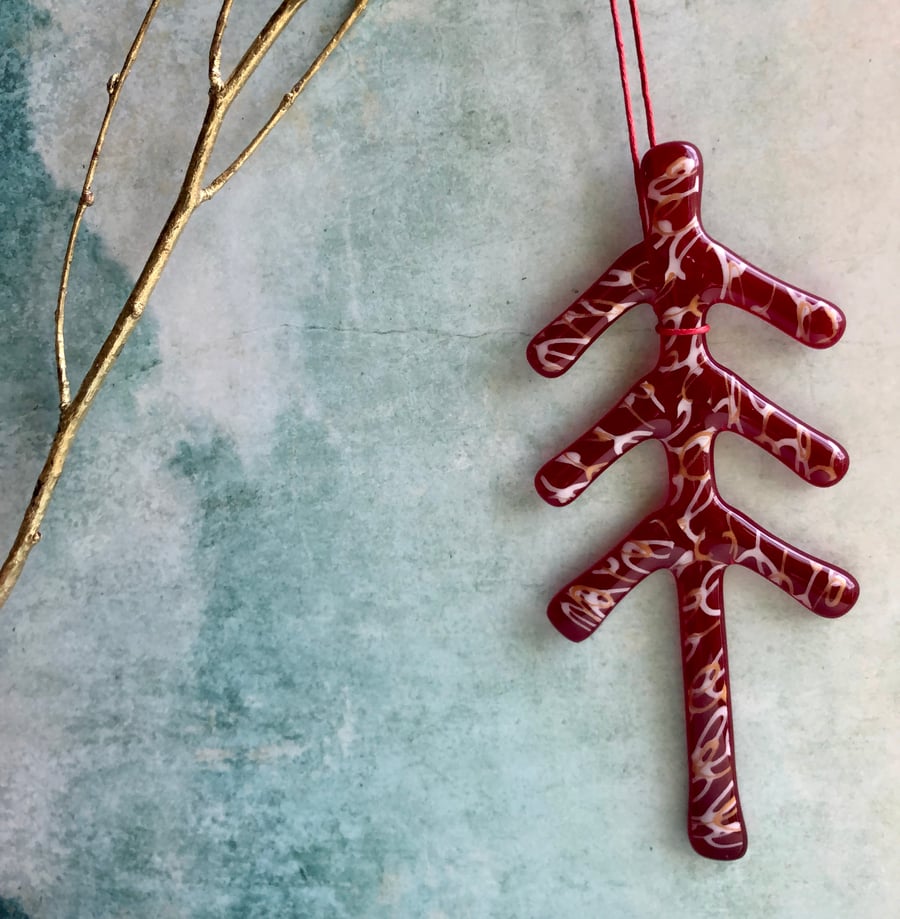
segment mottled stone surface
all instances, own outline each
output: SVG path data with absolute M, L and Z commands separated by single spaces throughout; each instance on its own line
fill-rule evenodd
M 897 900 L 897 547 L 898 338 L 893 284 L 898 244 L 898 83 L 898 8 L 889 0 L 857 5 L 831 0 L 645 0 L 642 7 L 661 137 L 693 140 L 707 156 L 706 224 L 712 233 L 770 270 L 845 306 L 850 332 L 833 352 L 809 352 L 752 319 L 718 307 L 711 341 L 717 355 L 787 407 L 848 445 L 855 466 L 839 488 L 817 492 L 749 445 L 723 438 L 717 457 L 723 493 L 774 530 L 858 574 L 864 598 L 847 619 L 824 623 L 745 571 L 728 575 L 737 755 L 752 848 L 742 862 L 722 866 L 695 857 L 683 833 L 686 787 L 674 590 L 664 575 L 649 579 L 585 646 L 570 646 L 544 622 L 545 600 L 660 497 L 662 464 L 656 448 L 638 448 L 569 510 L 545 508 L 530 488 L 533 470 L 604 410 L 654 356 L 650 311 L 623 319 L 567 378 L 548 383 L 527 370 L 524 343 L 638 233 L 609 23 L 603 4 L 498 0 L 373 0 L 364 19 L 246 170 L 190 224 L 143 321 L 84 428 L 27 571 L 0 619 L 0 917 L 423 917 L 870 917 Z M 104 87 L 143 12 L 137 0 L 107 6 L 78 0 L 2 0 L 0 25 L 0 534 L 10 540 L 55 425 L 51 314 L 65 235 L 104 102 Z M 114 123 L 72 281 L 70 346 L 76 375 L 84 370 L 129 287 L 171 202 L 203 108 L 206 46 L 216 3 L 165 3 Z M 223 165 L 316 52 L 349 3 L 323 0 L 303 12 L 228 121 Z M 267 3 L 237 4 L 225 65 L 267 16 Z

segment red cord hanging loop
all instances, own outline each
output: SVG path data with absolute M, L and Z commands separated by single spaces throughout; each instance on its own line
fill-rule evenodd
M 637 0 L 630 0 L 630 9 L 639 70 L 649 143 L 651 147 L 656 146 L 656 136 L 653 109 L 649 91 L 646 62 Z
M 641 214 L 642 223 L 646 233 L 647 227 L 647 218 L 642 205 L 642 191 L 640 179 L 640 158 L 635 121 L 628 78 L 625 48 L 621 21 L 617 0 L 610 0 L 610 5 L 614 29 L 629 137 L 630 148 L 634 167 L 635 181 Z M 653 110 L 649 90 L 646 63 L 637 0 L 629 0 L 630 9 L 641 87 L 649 143 L 651 147 L 656 146 L 656 136 Z
M 619 60 L 620 76 L 624 99 L 625 112 L 628 129 L 630 146 L 635 170 L 639 168 L 639 155 L 634 116 L 629 85 L 623 35 L 617 0 L 610 0 L 617 51 Z

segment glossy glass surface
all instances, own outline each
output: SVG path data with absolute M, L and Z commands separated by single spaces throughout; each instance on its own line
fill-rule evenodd
M 536 371 L 550 378 L 564 374 L 607 327 L 633 306 L 650 303 L 658 319 L 659 361 L 602 419 L 542 467 L 536 477 L 537 492 L 552 505 L 563 506 L 574 500 L 614 461 L 640 442 L 655 438 L 665 447 L 670 485 L 664 505 L 637 524 L 628 536 L 556 594 L 547 611 L 555 627 L 573 642 L 585 639 L 644 576 L 664 568 L 675 578 L 679 607 L 690 784 L 688 834 L 695 851 L 714 859 L 736 859 L 746 851 L 747 839 L 735 774 L 722 583 L 727 566 L 737 564 L 759 573 L 818 615 L 835 618 L 849 611 L 858 596 L 858 585 L 850 574 L 781 540 L 724 501 L 716 489 L 712 450 L 716 435 L 731 430 L 759 445 L 811 484 L 828 487 L 841 479 L 849 467 L 848 455 L 839 444 L 782 409 L 712 358 L 706 343 L 706 313 L 715 303 L 726 303 L 754 314 L 810 347 L 831 347 L 843 334 L 845 319 L 837 306 L 768 275 L 705 234 L 700 218 L 702 160 L 696 148 L 682 141 L 656 145 L 645 155 L 641 169 L 646 237 L 616 260 L 607 272 L 530 342 L 527 359 Z

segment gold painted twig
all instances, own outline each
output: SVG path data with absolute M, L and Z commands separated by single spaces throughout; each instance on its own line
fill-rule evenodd
M 212 38 L 209 58 L 210 92 L 206 111 L 177 198 L 125 303 L 74 397 L 69 402 L 62 329 L 68 273 L 80 220 L 91 199 L 90 184 L 120 87 L 136 56 L 160 0 L 152 0 L 120 73 L 110 80 L 108 104 L 65 255 L 62 291 L 57 310 L 57 359 L 61 407 L 58 427 L 11 549 L 0 570 L 0 607 L 4 604 L 16 584 L 31 551 L 41 537 L 40 527 L 77 433 L 100 388 L 138 322 L 180 236 L 193 213 L 210 196 L 209 187 L 218 181 L 217 191 L 239 169 L 303 89 L 365 7 L 367 0 L 362 0 L 300 81 L 290 90 L 282 104 L 250 146 L 223 174 L 204 189 L 204 176 L 227 110 L 247 80 L 305 0 L 283 2 L 248 48 L 225 83 L 215 77 L 220 66 L 221 46 L 232 2 L 223 0 Z
M 241 90 L 292 18 L 308 0 L 284 0 L 273 14 L 242 56 L 224 87 L 224 94 L 229 97 L 229 103 Z
M 204 188 L 201 193 L 205 201 L 214 196 L 236 173 L 249 158 L 286 113 L 314 75 L 322 66 L 341 41 L 346 33 L 366 8 L 369 0 L 357 0 L 355 7 L 323 50 L 299 80 L 282 99 L 278 107 L 244 150 L 236 157 L 234 161 Z
M 108 99 L 106 109 L 85 177 L 81 195 L 74 216 L 64 257 L 55 313 L 55 347 L 60 413 L 64 412 L 70 404 L 70 384 L 68 380 L 64 330 L 66 301 L 71 267 L 78 235 L 85 210 L 94 203 L 93 182 L 107 131 L 123 85 L 140 50 L 145 36 L 161 0 L 152 1 L 127 54 L 121 70 L 110 77 L 107 86 Z
M 209 79 L 211 91 L 218 91 L 222 89 L 221 68 L 221 55 L 223 39 L 233 0 L 224 0 L 218 16 L 210 46 L 209 59 Z

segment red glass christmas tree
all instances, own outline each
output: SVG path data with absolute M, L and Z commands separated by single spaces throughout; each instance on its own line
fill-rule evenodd
M 529 343 L 528 359 L 534 369 L 547 377 L 561 376 L 614 320 L 636 305 L 651 304 L 659 321 L 660 353 L 656 367 L 587 432 L 540 469 L 535 481 L 542 498 L 559 507 L 572 501 L 615 460 L 640 442 L 656 438 L 666 448 L 670 488 L 664 505 L 636 525 L 630 534 L 597 562 L 558 592 L 549 605 L 549 617 L 558 630 L 574 642 L 587 638 L 633 587 L 654 570 L 669 569 L 675 578 L 679 608 L 690 782 L 688 833 L 698 853 L 714 859 L 736 859 L 746 851 L 746 836 L 735 775 L 724 620 L 723 578 L 726 567 L 737 563 L 762 575 L 818 615 L 835 618 L 849 611 L 858 596 L 858 586 L 850 574 L 787 544 L 723 501 L 715 486 L 712 449 L 717 433 L 730 430 L 761 446 L 805 480 L 820 487 L 836 483 L 848 469 L 848 456 L 839 444 L 777 406 L 711 357 L 706 343 L 706 315 L 712 304 L 726 303 L 752 313 L 810 347 L 833 346 L 844 330 L 844 317 L 836 306 L 764 273 L 707 235 L 700 221 L 702 164 L 699 152 L 691 144 L 676 142 L 652 146 L 642 160 L 638 184 L 646 236 L 622 255 L 601 278 Z

